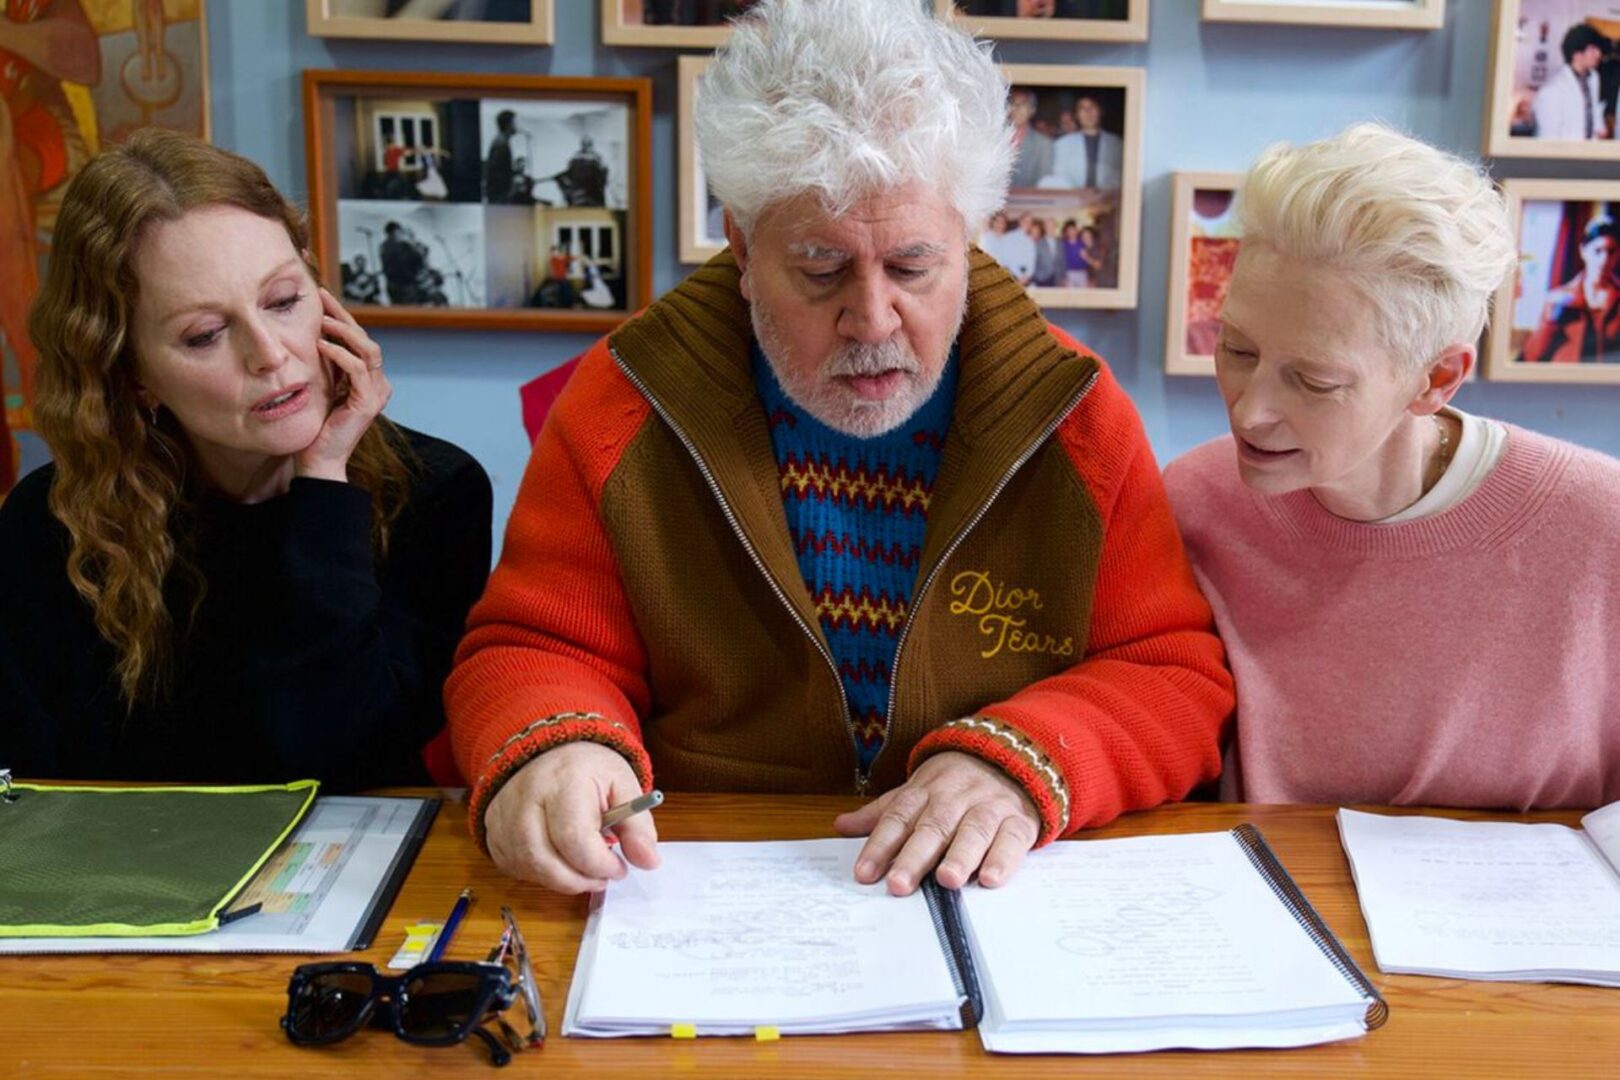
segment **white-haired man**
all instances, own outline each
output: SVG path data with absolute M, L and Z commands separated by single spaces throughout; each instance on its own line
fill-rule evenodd
M 836 827 L 869 838 L 856 860 L 855 877 L 909 893 L 931 869 L 946 887 L 1006 881 L 1032 845 L 1183 794 L 1218 770 L 1218 736 L 1234 700 L 1209 611 L 1192 580 L 1140 421 L 1100 361 L 1046 323 L 1015 280 L 968 241 L 1003 199 L 1012 155 L 1003 82 L 990 56 L 959 30 L 891 0 L 763 0 L 706 73 L 696 127 L 731 248 L 588 353 L 547 421 L 512 516 L 501 562 L 474 616 L 446 692 L 457 758 L 472 783 L 471 823 L 503 870 L 565 892 L 598 889 L 626 871 L 598 834 L 602 809 L 659 782 L 683 790 L 877 794 Z M 625 858 L 642 868 L 657 865 L 654 826 L 644 814 L 618 827 Z

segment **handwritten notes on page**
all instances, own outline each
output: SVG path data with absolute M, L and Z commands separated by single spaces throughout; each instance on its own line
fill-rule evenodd
M 1030 855 L 1016 879 L 997 890 L 971 886 L 961 893 L 968 932 L 985 996 L 986 1015 L 979 1032 L 987 1049 L 1014 1052 L 1107 1052 L 1179 1047 L 1295 1046 L 1358 1036 L 1366 1031 L 1367 999 L 1311 937 L 1231 832 L 1056 843 Z
M 660 868 L 649 872 L 632 869 L 627 879 L 611 883 L 590 917 L 569 995 L 564 1032 L 574 1035 L 668 1034 L 674 1025 L 694 1025 L 698 1034 L 754 1034 L 756 1027 L 774 1027 L 784 1034 L 925 1027 L 958 1029 L 961 998 L 924 896 L 889 897 L 882 885 L 861 886 L 853 878 L 853 864 L 863 840 L 830 839 L 771 843 L 662 843 Z
M 1594 841 L 1605 840 L 1615 854 L 1619 803 L 1587 816 L 1594 838 L 1563 825 L 1451 820 L 1431 817 L 1379 815 L 1341 809 L 1338 816 L 1342 842 L 1349 859 L 1378 965 L 1385 972 L 1439 975 L 1488 980 L 1555 981 L 1620 986 L 1620 877 Z

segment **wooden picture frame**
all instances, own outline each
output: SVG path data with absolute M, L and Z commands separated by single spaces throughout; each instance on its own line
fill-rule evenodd
M 1428 31 L 1441 28 L 1444 24 L 1446 0 L 1299 0 L 1202 0 L 1202 19 L 1208 21 L 1250 22 Z
M 358 320 L 369 325 L 606 333 L 653 298 L 651 212 L 651 83 L 646 79 L 305 70 L 303 83 L 312 251 Z
M 1172 204 L 1164 366 L 1166 374 L 1214 376 L 1214 336 L 1203 308 L 1212 305 L 1217 313 L 1236 254 L 1235 228 L 1220 227 L 1229 222 L 1243 174 L 1236 172 L 1176 172 L 1172 174 Z M 1199 193 L 1223 193 L 1230 197 L 1219 219 L 1199 212 Z M 1195 218 L 1218 230 L 1222 235 L 1201 236 Z M 1194 249 L 1197 240 L 1219 241 L 1219 246 L 1203 252 Z M 1197 316 L 1191 312 L 1196 303 L 1201 309 Z
M 714 219 L 717 204 L 710 195 L 697 146 L 694 113 L 701 77 L 713 62 L 713 56 L 686 56 L 678 58 L 677 126 L 678 156 L 678 238 L 679 258 L 682 263 L 697 264 L 707 261 L 728 246 L 722 231 L 718 230 Z
M 1005 211 L 994 215 L 978 238 L 979 245 L 1028 284 L 1030 297 L 1047 308 L 1128 309 L 1137 305 L 1141 206 L 1141 157 L 1146 69 L 1133 67 L 1006 64 L 1001 67 L 1010 85 L 1009 110 L 1022 100 L 1028 104 L 1030 135 L 1021 137 Z M 1084 132 L 1063 132 L 1059 125 L 1081 127 L 1079 116 L 1088 101 L 1102 127 L 1093 140 L 1083 138 Z M 1056 240 L 1058 253 L 1041 260 L 1044 240 Z M 1019 234 L 1030 235 L 1033 246 L 1026 250 Z M 1072 224 L 1077 236 L 1064 235 Z M 1047 268 L 1043 285 L 1039 265 Z M 1062 259 L 1054 269 L 1050 258 Z
M 308 32 L 313 36 L 324 37 L 441 42 L 468 42 L 504 44 L 551 45 L 554 41 L 554 0 L 529 0 L 531 17 L 523 21 L 482 21 L 348 14 L 344 9 L 351 0 L 305 0 Z
M 969 9 L 985 6 L 972 0 L 934 0 L 936 12 L 943 18 L 954 18 L 976 36 L 1004 40 L 1033 40 L 1123 42 L 1145 42 L 1149 37 L 1149 0 L 1118 0 L 1127 10 L 1123 18 L 1068 16 L 1054 13 L 1051 17 L 1038 18 L 1014 15 L 975 14 Z M 1006 7 L 1005 2 L 995 6 Z
M 1497 0 L 1494 16 L 1482 140 L 1483 154 L 1501 157 L 1620 161 L 1620 139 L 1598 135 L 1589 139 L 1573 128 L 1581 114 L 1573 93 L 1556 94 L 1545 108 L 1542 96 L 1569 74 L 1562 50 L 1563 36 L 1577 24 L 1551 17 L 1565 15 L 1567 8 L 1549 9 L 1547 22 L 1548 40 L 1519 41 L 1517 26 L 1521 15 L 1535 19 L 1542 0 Z M 1620 37 L 1620 18 L 1603 19 L 1594 15 L 1582 21 L 1592 25 L 1595 19 L 1605 36 Z M 1579 82 L 1570 76 L 1564 90 L 1579 91 Z M 1592 8 L 1613 9 L 1613 5 L 1591 0 Z M 1550 128 L 1544 136 L 1541 127 Z M 1563 130 L 1553 133 L 1552 126 Z
M 600 0 L 601 38 L 603 44 L 615 46 L 680 48 L 712 50 L 726 43 L 730 35 L 730 25 L 649 25 L 637 18 L 651 0 Z
M 1600 214 L 1608 218 L 1614 233 L 1595 237 L 1611 245 L 1607 274 L 1612 280 L 1620 276 L 1620 181 L 1506 180 L 1502 184 L 1520 253 L 1518 268 L 1496 292 L 1484 366 L 1486 377 L 1492 381 L 1620 384 L 1620 299 L 1606 309 L 1615 312 L 1616 341 L 1606 356 L 1603 348 L 1602 318 L 1592 319 L 1580 284 L 1591 265 L 1586 235 Z M 1594 328 L 1599 360 L 1584 359 Z M 1572 292 L 1574 304 L 1561 303 L 1558 293 Z M 1579 324 L 1584 327 L 1578 341 L 1571 331 Z M 1569 266 L 1579 266 L 1576 278 L 1568 278 Z M 1533 349 L 1536 359 L 1524 358 Z

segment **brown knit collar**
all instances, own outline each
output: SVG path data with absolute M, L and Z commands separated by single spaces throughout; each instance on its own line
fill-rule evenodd
M 747 302 L 740 293 L 738 266 L 728 250 L 711 259 L 679 285 L 613 334 L 610 343 L 620 359 L 669 410 L 678 424 L 687 408 L 722 408 L 731 413 L 759 406 L 748 352 L 752 334 Z M 1094 357 L 1069 351 L 1048 333 L 1044 316 L 1017 281 L 991 257 L 976 248 L 970 254 L 968 306 L 959 340 L 960 371 L 951 432 L 969 442 L 1019 413 L 1031 420 L 1072 399 L 1098 365 Z

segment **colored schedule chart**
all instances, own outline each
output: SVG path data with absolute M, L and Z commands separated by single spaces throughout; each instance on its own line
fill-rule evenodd
M 261 909 L 207 933 L 189 936 L 134 938 L 16 938 L 0 940 L 0 953 L 81 952 L 338 952 L 360 947 L 386 909 L 421 843 L 439 804 L 434 798 L 336 796 L 318 798 L 306 817 L 230 906 L 236 912 L 258 903 Z

